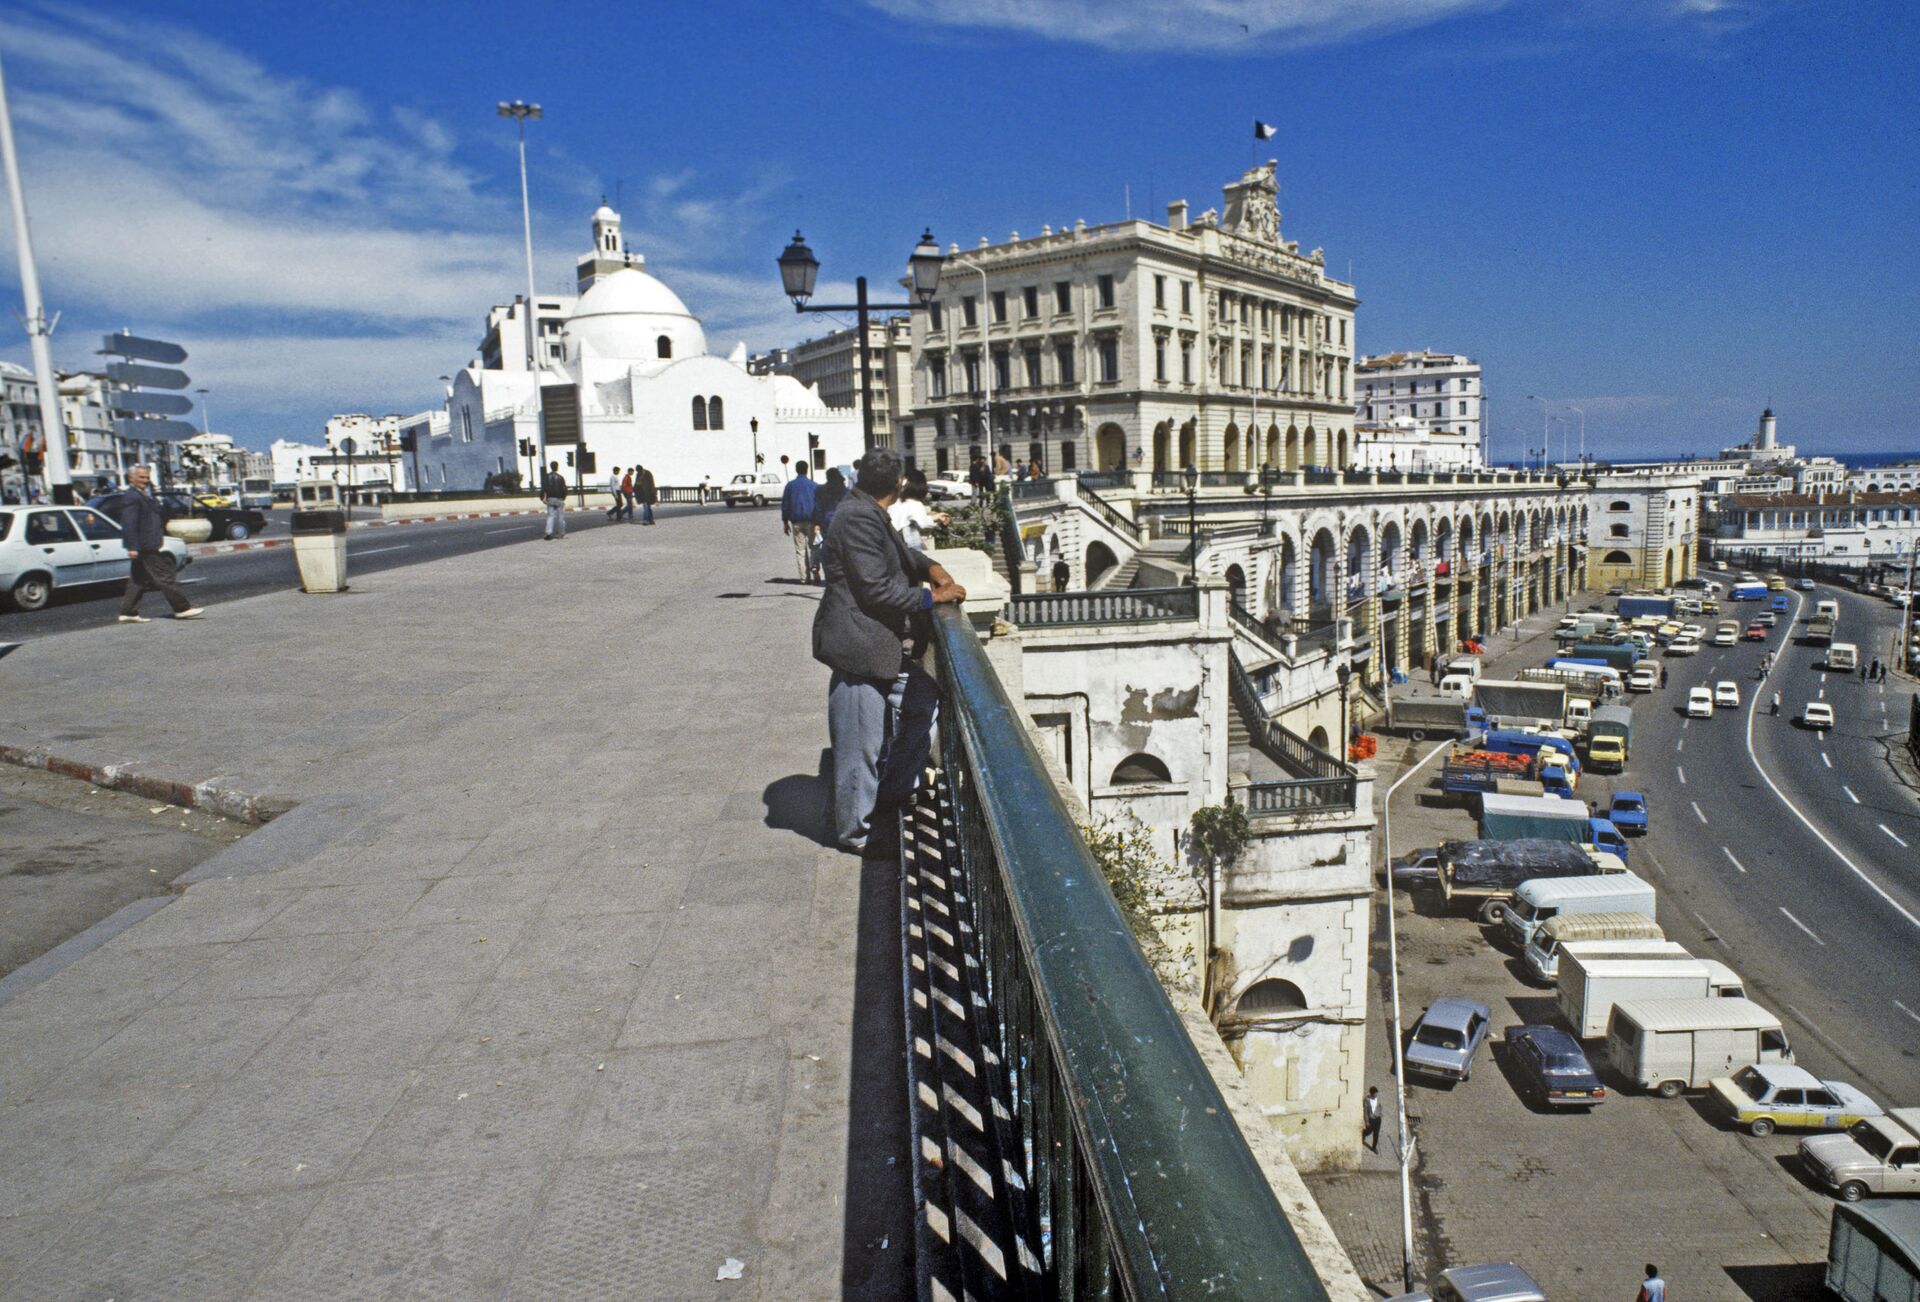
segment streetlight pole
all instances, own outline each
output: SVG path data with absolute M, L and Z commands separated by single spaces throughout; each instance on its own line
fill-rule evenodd
M 865 276 L 856 278 L 856 302 L 850 305 L 812 304 L 808 302 L 815 289 L 820 264 L 799 231 L 777 260 L 781 273 L 784 293 L 793 301 L 796 313 L 857 313 L 864 452 L 875 448 L 869 338 L 869 313 L 874 310 L 910 312 L 927 306 L 937 291 L 943 257 L 928 228 L 908 259 L 910 277 L 916 301 L 908 303 L 870 303 Z
M 954 259 L 952 265 L 974 271 L 979 275 L 981 283 L 980 309 L 981 333 L 981 358 L 984 396 L 982 410 L 988 460 L 991 466 L 996 450 L 993 439 L 992 416 L 993 375 L 990 336 L 991 308 L 986 271 L 977 264 L 963 259 Z
M 519 138 L 518 149 L 522 198 L 524 243 L 527 278 L 527 291 L 525 321 L 527 364 L 532 390 L 535 442 L 538 452 L 537 471 L 547 464 L 547 451 L 540 397 L 539 368 L 537 357 L 537 319 L 526 156 L 526 123 L 528 119 L 540 119 L 543 115 L 541 106 L 516 100 L 497 104 L 497 116 L 517 120 Z
M 1199 475 L 1197 468 L 1190 462 L 1182 471 L 1184 485 L 1186 489 L 1189 512 L 1189 545 L 1188 550 L 1189 570 L 1188 583 L 1197 587 L 1198 583 L 1197 566 L 1199 551 L 1199 536 L 1197 530 L 1196 497 Z
M 0 159 L 4 164 L 11 204 L 24 305 L 24 316 L 35 374 L 43 443 L 42 477 L 52 502 L 68 506 L 74 499 L 66 435 L 48 341 L 55 324 L 48 319 L 42 300 L 3 73 L 0 73 Z M 25 490 L 25 466 L 23 457 L 22 477 Z

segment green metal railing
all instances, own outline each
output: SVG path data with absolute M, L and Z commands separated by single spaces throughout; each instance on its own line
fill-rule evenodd
M 989 993 L 980 1017 L 993 1019 L 1009 1070 L 1012 1114 L 1025 1138 L 1021 1178 L 1033 1223 L 1027 1237 L 1041 1248 L 1026 1296 L 1139 1299 L 1319 1300 L 1328 1297 L 1206 1067 L 1143 953 L 1024 726 L 1021 707 L 1009 698 L 964 614 L 943 606 L 934 620 L 942 686 L 941 755 L 952 796 L 962 880 Z

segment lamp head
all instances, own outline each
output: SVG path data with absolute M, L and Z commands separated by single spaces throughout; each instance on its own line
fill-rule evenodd
M 784 291 L 798 309 L 814 294 L 820 263 L 805 243 L 802 235 L 797 229 L 794 238 L 777 260 L 781 274 Z
M 930 227 L 924 230 L 922 238 L 911 254 L 908 261 L 913 290 L 918 302 L 923 306 L 931 302 L 937 289 L 944 256 L 931 235 Z
M 1189 463 L 1182 472 L 1183 483 L 1189 493 L 1194 492 L 1197 487 L 1199 476 L 1197 468 Z

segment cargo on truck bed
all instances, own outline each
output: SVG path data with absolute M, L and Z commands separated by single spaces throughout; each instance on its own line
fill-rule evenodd
M 1487 923 L 1503 922 L 1507 904 L 1521 883 L 1538 878 L 1583 876 L 1624 870 L 1624 865 L 1617 857 L 1563 841 L 1523 838 L 1505 841 L 1474 840 L 1445 842 L 1440 848 L 1439 882 L 1443 898 L 1450 906 L 1469 905 Z

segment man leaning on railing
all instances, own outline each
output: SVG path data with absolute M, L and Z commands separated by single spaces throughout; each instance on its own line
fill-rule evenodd
M 813 657 L 831 667 L 828 719 L 834 771 L 833 831 L 838 845 L 869 858 L 889 858 L 898 853 L 898 805 L 910 797 L 927 760 L 938 690 L 917 661 L 928 641 L 925 613 L 936 603 L 963 601 L 966 592 L 941 565 L 906 544 L 892 527 L 887 512 L 904 483 L 901 457 L 891 449 L 875 448 L 855 464 L 855 487 L 836 511 L 823 539 L 826 588 L 812 628 Z

